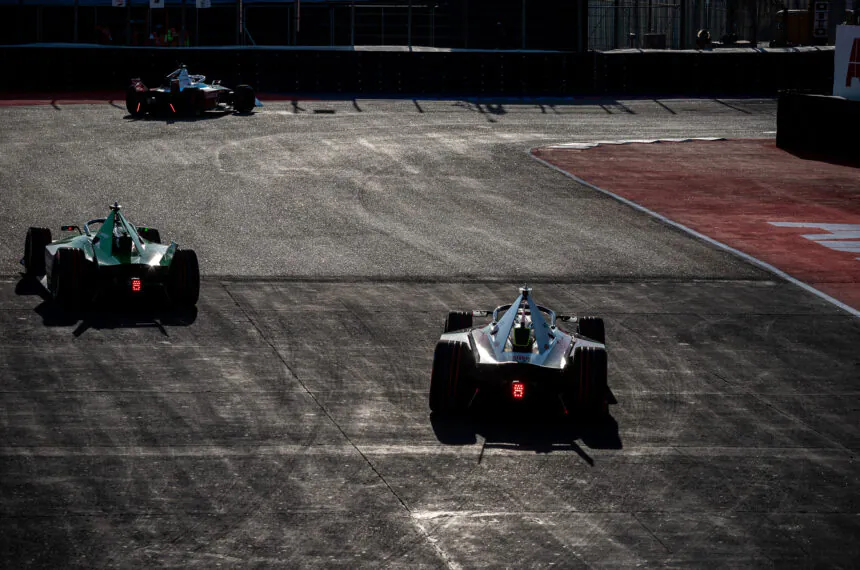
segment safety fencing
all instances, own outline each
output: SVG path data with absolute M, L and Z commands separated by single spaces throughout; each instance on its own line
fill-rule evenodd
M 687 51 L 547 52 L 239 48 L 204 49 L 134 48 L 47 46 L 0 46 L 0 90 L 11 91 L 91 90 L 124 88 L 132 77 L 140 77 L 148 84 L 159 85 L 164 75 L 183 62 L 193 72 L 206 74 L 210 79 L 221 79 L 227 84 L 250 83 L 260 92 L 354 96 L 531 97 L 552 97 L 606 95 L 646 96 L 651 95 L 775 95 L 780 88 L 828 92 L 832 85 L 833 48 L 772 51 L 739 50 L 724 52 Z

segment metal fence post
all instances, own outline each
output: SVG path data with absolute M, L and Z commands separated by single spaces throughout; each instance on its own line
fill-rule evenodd
M 521 20 L 522 20 L 521 43 L 521 49 L 526 50 L 526 0 L 522 0 L 522 15 Z
M 686 49 L 687 23 L 687 4 L 688 0 L 680 0 L 680 5 L 679 48 L 680 50 Z
M 634 5 L 634 45 L 629 47 L 637 48 L 641 46 L 640 39 L 641 32 L 640 19 L 640 11 L 639 0 L 635 0 Z
M 430 27 L 431 38 L 430 39 L 431 46 L 435 46 L 435 4 L 431 4 Z

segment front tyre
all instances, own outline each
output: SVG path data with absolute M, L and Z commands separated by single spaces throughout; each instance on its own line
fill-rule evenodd
M 47 228 L 30 227 L 27 232 L 25 240 L 25 246 L 24 259 L 25 271 L 27 275 L 36 276 L 44 275 L 46 271 L 45 260 L 45 247 L 52 242 L 51 230 Z
M 233 91 L 233 106 L 236 111 L 240 113 L 249 113 L 254 109 L 256 100 L 254 89 L 251 86 L 242 84 L 236 87 Z
M 174 255 L 169 270 L 167 287 L 169 297 L 174 304 L 184 307 L 195 306 L 199 298 L 199 292 L 200 280 L 198 259 L 194 250 L 177 250 Z
M 137 228 L 139 236 L 145 240 L 152 243 L 159 244 L 161 243 L 160 234 L 158 230 L 154 228 Z
M 456 312 L 449 312 L 445 322 L 444 331 L 446 333 L 471 328 L 473 323 L 473 317 L 471 312 L 454 311 Z
M 435 348 L 429 395 L 429 405 L 432 412 L 440 414 L 453 414 L 465 412 L 469 405 L 475 393 L 474 375 L 475 371 L 475 363 L 474 356 L 470 348 L 466 343 L 450 341 L 439 341 Z
M 579 334 L 589 339 L 605 345 L 605 328 L 603 319 L 596 317 L 586 316 L 578 318 L 578 330 Z

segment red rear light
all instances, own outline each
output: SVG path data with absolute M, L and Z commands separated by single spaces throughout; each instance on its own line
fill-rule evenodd
M 133 292 L 140 292 L 142 286 L 141 279 L 137 278 L 133 278 L 131 281 L 131 288 Z
M 512 384 L 512 395 L 514 399 L 521 399 L 524 397 L 525 385 L 521 382 L 515 380 Z

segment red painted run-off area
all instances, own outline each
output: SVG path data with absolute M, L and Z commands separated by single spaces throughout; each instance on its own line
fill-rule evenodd
M 803 159 L 777 148 L 773 140 L 730 140 L 600 146 L 584 150 L 546 148 L 535 150 L 536 156 L 596 186 L 630 200 L 681 224 L 765 262 L 856 309 L 860 308 L 860 251 L 846 251 L 860 246 L 860 237 L 850 230 L 860 230 L 860 168 Z M 828 230 L 812 227 L 777 227 L 769 222 L 804 224 L 836 224 L 859 225 L 855 228 L 842 226 L 843 233 L 827 238 Z

